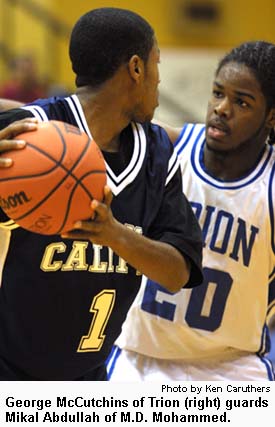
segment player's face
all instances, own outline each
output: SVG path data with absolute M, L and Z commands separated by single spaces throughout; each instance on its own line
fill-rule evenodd
M 158 86 L 160 82 L 159 70 L 160 54 L 158 46 L 156 40 L 155 41 L 153 47 L 149 55 L 148 61 L 145 65 L 144 78 L 142 86 L 140 90 L 139 102 L 135 109 L 134 114 L 134 120 L 138 122 L 142 122 L 149 121 L 153 118 L 154 112 L 159 104 L 158 97 L 159 97 Z
M 259 83 L 251 70 L 243 64 L 239 64 L 235 62 L 230 62 L 223 66 L 215 78 L 213 83 L 212 94 L 208 104 L 206 123 L 206 135 L 207 147 L 211 150 L 219 152 L 225 152 L 242 150 L 245 146 L 254 147 L 258 147 L 264 144 L 268 129 L 266 125 L 267 117 L 267 105 Z

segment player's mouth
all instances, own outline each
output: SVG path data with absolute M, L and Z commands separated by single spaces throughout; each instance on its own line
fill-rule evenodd
M 224 137 L 230 134 L 230 128 L 224 123 L 220 121 L 214 120 L 210 120 L 207 125 L 207 136 L 213 139 L 219 139 Z

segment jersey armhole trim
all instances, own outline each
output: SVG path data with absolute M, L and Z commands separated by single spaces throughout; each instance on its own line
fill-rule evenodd
M 180 142 L 183 136 L 186 131 L 188 125 L 186 122 L 183 126 L 179 135 L 174 143 L 175 148 Z
M 25 106 L 20 108 L 31 112 L 35 118 L 37 118 L 39 122 L 45 122 L 49 121 L 49 120 L 44 110 L 39 106 Z
M 168 172 L 167 177 L 165 182 L 165 186 L 169 185 L 168 184 L 176 173 L 180 165 L 178 157 L 175 151 L 173 151 L 173 153 L 169 160 L 168 165 Z

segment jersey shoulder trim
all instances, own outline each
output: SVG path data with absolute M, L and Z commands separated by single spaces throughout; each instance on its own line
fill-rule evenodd
M 43 108 L 37 105 L 31 105 L 27 106 L 21 107 L 23 110 L 30 111 L 33 115 L 36 119 L 37 118 L 39 122 L 45 122 L 49 121 L 49 119 L 46 113 Z
M 141 124 L 132 123 L 132 129 L 134 137 L 134 147 L 132 157 L 127 167 L 118 175 L 116 175 L 109 166 L 107 162 L 105 161 L 107 176 L 107 183 L 116 197 L 124 188 L 136 178 L 142 166 L 146 152 L 146 136 Z M 90 138 L 93 139 L 93 137 L 88 126 L 83 110 L 77 95 L 75 94 L 64 99 L 68 104 L 78 126 L 83 132 L 87 133 Z
M 186 123 L 183 127 L 181 132 L 177 140 L 175 141 L 174 146 L 177 153 L 180 156 L 188 144 L 193 144 L 192 145 L 204 135 L 205 129 L 205 125 L 203 124 L 196 124 Z
M 127 167 L 120 174 L 116 176 L 112 170 L 106 162 L 107 182 L 111 189 L 114 195 L 118 194 L 132 182 L 134 181 L 141 169 L 145 158 L 147 145 L 146 136 L 144 131 L 141 125 L 136 123 L 131 124 L 134 137 L 134 147 L 132 157 Z
M 167 177 L 165 182 L 165 186 L 167 186 L 179 168 L 180 164 L 179 159 L 176 152 L 174 150 L 169 160 L 168 167 L 168 172 Z

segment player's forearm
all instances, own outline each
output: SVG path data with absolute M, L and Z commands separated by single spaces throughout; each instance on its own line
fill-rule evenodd
M 134 232 L 123 225 L 119 224 L 120 231 L 110 245 L 114 252 L 122 258 L 133 267 L 151 279 L 163 286 L 168 290 L 172 292 L 177 292 L 188 282 L 190 274 L 190 267 L 189 263 L 178 250 L 171 245 L 161 242 L 152 240 Z

